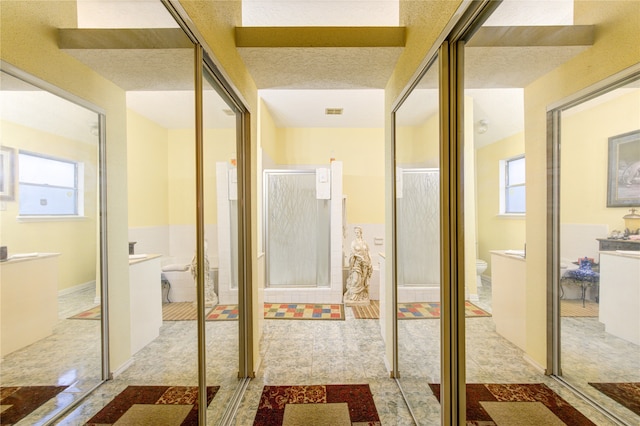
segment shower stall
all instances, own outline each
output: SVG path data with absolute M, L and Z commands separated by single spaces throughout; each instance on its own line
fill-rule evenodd
M 264 238 L 266 261 L 265 302 L 294 303 L 340 303 L 342 296 L 342 189 L 341 162 L 332 162 L 330 168 L 321 167 L 307 170 L 264 170 Z
M 439 169 L 419 168 L 412 168 L 404 169 L 398 168 L 397 173 L 397 247 L 397 262 L 398 302 L 404 303 L 413 302 L 432 302 L 439 301 L 440 275 L 439 173 Z

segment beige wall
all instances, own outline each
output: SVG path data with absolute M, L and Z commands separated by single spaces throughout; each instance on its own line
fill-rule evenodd
M 500 195 L 499 162 L 515 156 L 524 154 L 524 133 L 521 132 L 476 150 L 476 192 L 478 248 L 478 256 L 489 264 L 484 274 L 489 276 L 491 272 L 491 257 L 489 251 L 494 250 L 517 249 L 521 251 L 524 247 L 526 231 L 525 229 L 526 221 L 524 217 L 508 216 L 501 216 L 499 211 L 500 203 L 499 199 Z
M 106 113 L 107 118 L 106 132 L 108 138 L 107 161 L 109 165 L 106 176 L 108 197 L 108 274 L 110 281 L 111 322 L 110 335 L 111 341 L 110 352 L 112 370 L 119 369 L 129 358 L 130 350 L 129 317 L 127 208 L 126 125 L 125 92 L 70 56 L 58 49 L 55 28 L 73 28 L 76 24 L 75 1 L 1 1 L 0 6 L 0 35 L 1 45 L 0 54 L 3 60 L 41 79 L 102 108 Z
M 97 167 L 98 146 L 73 140 L 9 122 L 3 121 L 0 126 L 0 139 L 4 145 L 14 149 L 14 162 L 17 171 L 19 149 L 57 158 L 78 162 L 84 164 L 84 217 L 80 219 L 19 220 L 19 194 L 17 182 L 15 188 L 16 192 L 14 200 L 5 201 L 6 210 L 0 211 L 0 224 L 2 245 L 8 246 L 9 254 L 36 252 L 45 253 L 60 252 L 59 265 L 58 290 L 72 287 L 95 281 L 96 273 L 97 191 L 98 165 Z
M 624 221 L 622 217 L 629 212 L 627 207 L 607 207 L 608 142 L 608 138 L 614 136 L 640 129 L 640 89 L 587 110 L 572 114 L 563 113 L 561 141 L 561 223 L 604 224 L 609 225 L 609 230 L 624 230 Z
M 622 70 L 640 62 L 640 50 L 637 43 L 640 32 L 640 1 L 590 1 L 576 0 L 574 17 L 576 24 L 595 24 L 597 28 L 595 43 L 592 47 L 529 85 L 525 89 L 525 149 L 527 161 L 526 179 L 527 185 L 527 221 L 526 225 L 527 245 L 527 341 L 526 348 L 527 356 L 540 365 L 545 367 L 547 354 L 546 313 L 547 285 L 544 272 L 547 264 L 547 210 L 546 107 Z

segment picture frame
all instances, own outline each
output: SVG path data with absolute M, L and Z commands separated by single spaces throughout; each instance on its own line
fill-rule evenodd
M 608 138 L 608 176 L 607 207 L 636 207 L 640 206 L 640 130 L 630 132 Z
M 15 150 L 12 148 L 4 146 L 0 146 L 0 200 L 8 200 L 6 201 L 14 200 L 15 194 Z

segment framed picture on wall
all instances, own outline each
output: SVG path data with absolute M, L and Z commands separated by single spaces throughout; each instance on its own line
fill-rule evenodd
M 607 207 L 640 206 L 640 130 L 639 130 L 615 136 L 609 138 L 608 157 L 608 186 Z
M 0 145 L 0 200 L 14 200 L 14 177 L 14 149 Z

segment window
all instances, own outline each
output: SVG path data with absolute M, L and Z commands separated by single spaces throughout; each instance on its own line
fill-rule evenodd
M 525 207 L 526 203 L 525 180 L 525 156 L 519 156 L 513 158 L 500 161 L 501 176 L 500 179 L 501 184 L 500 209 L 500 214 L 524 214 L 526 210 Z
M 83 214 L 82 199 L 83 193 L 81 189 L 82 164 L 68 160 L 50 157 L 35 153 L 19 151 L 19 215 L 24 216 L 77 216 Z

